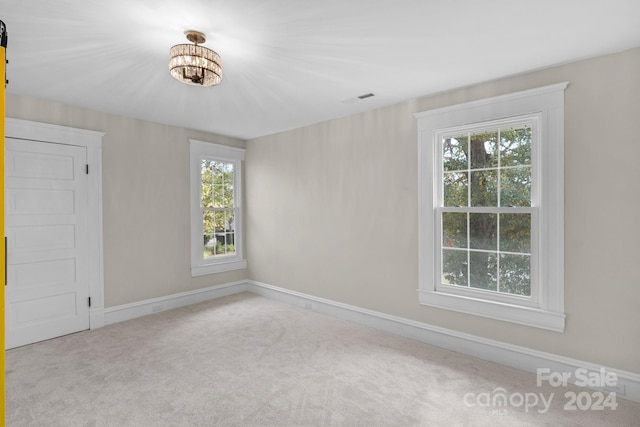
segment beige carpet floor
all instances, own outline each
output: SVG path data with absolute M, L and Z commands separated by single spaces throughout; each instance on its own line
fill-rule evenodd
M 235 295 L 10 350 L 6 355 L 7 426 L 349 426 L 640 426 L 640 404 L 617 398 L 617 409 L 565 411 L 566 391 L 581 392 L 579 388 L 536 387 L 535 375 L 480 360 L 247 293 Z M 538 393 L 547 399 L 554 394 L 548 411 L 542 403 L 528 408 L 518 402 L 527 393 Z M 484 399 L 502 392 L 512 400 L 505 406 L 492 406 Z

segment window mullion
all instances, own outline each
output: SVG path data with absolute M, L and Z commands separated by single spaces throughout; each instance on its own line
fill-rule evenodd
M 501 249 L 501 215 L 497 213 L 496 250 L 496 291 L 501 293 L 501 273 L 500 275 Z M 502 151 L 501 146 L 502 128 L 498 128 L 496 145 L 497 143 L 498 161 L 497 186 L 497 205 L 499 209 L 502 205 L 502 196 L 501 185 L 502 181 L 501 177 L 502 171 Z
M 501 128 L 498 128 L 497 137 L 498 162 L 498 167 L 497 190 L 497 206 L 500 207 L 502 206 L 501 201 L 501 173 L 502 169 L 501 160 L 501 152 L 502 152 L 500 144 L 501 140 Z
M 471 207 L 471 189 L 472 185 L 471 178 L 471 146 L 470 133 L 467 133 L 467 168 L 466 172 L 467 176 L 467 207 Z
M 471 259 L 470 242 L 471 238 L 470 231 L 470 215 L 468 211 L 466 214 L 466 219 L 467 237 L 466 241 L 467 245 L 467 281 L 467 287 L 470 288 L 471 286 L 471 262 L 470 257 Z
M 497 229 L 496 236 L 497 244 L 496 242 L 497 247 L 496 258 L 496 292 L 500 292 L 501 290 L 500 271 L 501 251 L 501 216 L 498 212 L 497 217 Z
M 467 257 L 467 266 L 466 285 L 469 289 L 471 286 L 471 260 L 470 243 L 471 239 L 470 228 L 470 218 L 469 209 L 471 206 L 471 190 L 472 186 L 471 175 L 471 144 L 470 131 L 467 135 L 467 205 L 466 219 L 467 239 L 466 238 L 467 249 L 466 253 Z

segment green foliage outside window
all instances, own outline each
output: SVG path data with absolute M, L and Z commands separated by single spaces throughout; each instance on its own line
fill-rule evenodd
M 201 164 L 201 205 L 203 212 L 203 254 L 205 258 L 224 255 L 233 255 L 235 251 L 235 241 L 234 168 L 233 163 L 211 160 L 203 160 Z
M 443 164 L 442 261 L 443 283 L 520 295 L 530 295 L 531 214 L 514 209 L 513 213 L 495 212 L 447 212 L 446 207 L 477 208 L 531 207 L 531 128 L 526 125 L 514 128 L 498 129 L 476 133 L 468 133 L 444 138 L 442 142 Z

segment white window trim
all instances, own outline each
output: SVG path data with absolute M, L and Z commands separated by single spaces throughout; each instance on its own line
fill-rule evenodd
M 242 205 L 242 163 L 244 159 L 245 149 L 226 146 L 213 143 L 190 139 L 190 193 L 191 215 L 191 273 L 193 277 L 247 268 L 247 262 L 243 255 L 243 233 L 244 229 Z M 238 210 L 238 215 L 235 221 L 236 226 L 235 231 L 235 255 L 207 259 L 203 258 L 202 247 L 203 226 L 200 207 L 201 199 L 201 163 L 202 159 L 211 159 L 234 162 L 234 202 Z
M 564 300 L 564 92 L 569 82 L 557 84 L 482 100 L 445 107 L 414 114 L 418 122 L 419 230 L 419 300 L 422 304 L 559 332 L 563 332 L 565 325 Z M 437 196 L 435 186 L 440 184 L 435 180 L 437 135 L 448 128 L 489 122 L 527 115 L 535 115 L 540 118 L 536 164 L 533 169 L 538 171 L 539 211 L 537 237 L 540 244 L 536 250 L 537 265 L 532 273 L 538 280 L 537 294 L 523 304 L 518 304 L 516 299 L 506 300 L 500 297 L 493 299 L 490 293 L 467 294 L 463 295 L 438 289 L 439 278 L 435 278 L 437 258 L 435 245 Z

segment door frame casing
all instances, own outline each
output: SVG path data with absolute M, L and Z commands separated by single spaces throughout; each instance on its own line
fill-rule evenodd
M 89 296 L 91 300 L 91 305 L 89 309 L 89 321 L 90 329 L 94 329 L 104 326 L 104 288 L 103 265 L 103 226 L 102 193 L 102 139 L 105 133 L 101 132 L 11 118 L 5 118 L 5 137 L 9 138 L 86 147 L 88 170 L 88 244 Z

